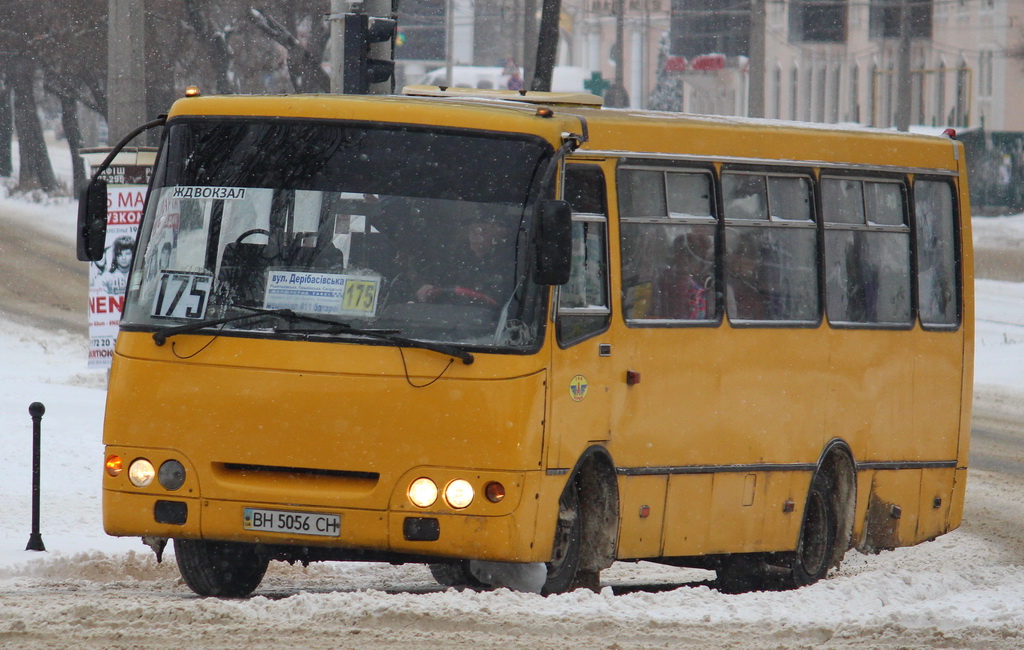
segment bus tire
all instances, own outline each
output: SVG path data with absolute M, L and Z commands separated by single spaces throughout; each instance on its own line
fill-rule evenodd
M 251 544 L 200 540 L 174 539 L 174 547 L 177 564 L 182 577 L 191 590 L 201 596 L 211 596 L 225 598 L 241 598 L 250 595 L 260 584 L 269 564 L 269 558 L 257 552 L 255 546 Z
M 459 587 L 480 588 L 485 586 L 482 582 L 475 578 L 469 570 L 469 563 L 466 559 L 461 561 L 438 563 L 429 563 L 428 567 L 433 577 L 440 585 L 448 587 Z
M 579 576 L 580 555 L 583 529 L 579 495 L 574 480 L 570 480 L 559 501 L 559 510 L 551 561 L 547 563 L 547 578 L 542 588 L 541 594 L 546 595 L 566 592 L 575 588 L 581 581 L 585 581 L 587 576 Z
M 823 578 L 833 566 L 838 533 L 839 514 L 835 491 L 831 488 L 831 482 L 826 472 L 818 472 L 812 481 L 805 507 L 799 542 L 795 552 L 783 554 L 784 568 L 788 570 L 783 576 L 782 588 L 796 588 L 814 583 Z

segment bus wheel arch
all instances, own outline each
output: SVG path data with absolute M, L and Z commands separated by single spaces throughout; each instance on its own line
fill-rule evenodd
M 548 579 L 543 588 L 543 594 L 559 593 L 579 588 L 599 589 L 599 572 L 613 563 L 617 546 L 619 506 L 617 478 L 612 460 L 604 447 L 595 444 L 584 452 L 570 475 L 559 501 L 558 523 L 556 527 L 552 562 L 548 563 Z
M 726 593 L 767 590 L 788 590 L 811 584 L 825 577 L 830 569 L 838 566 L 851 544 L 856 502 L 856 485 L 855 464 L 848 446 L 840 440 L 832 440 L 824 449 L 816 466 L 806 495 L 796 548 L 792 551 L 727 555 L 718 560 L 718 588 Z

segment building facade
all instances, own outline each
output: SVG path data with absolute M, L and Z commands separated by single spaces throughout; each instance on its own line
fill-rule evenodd
M 598 92 L 620 79 L 634 108 L 666 108 L 688 112 L 735 115 L 762 114 L 769 118 L 888 127 L 899 123 L 899 88 L 909 88 L 908 124 L 935 127 L 978 127 L 998 131 L 1024 131 L 1024 111 L 1015 110 L 1024 98 L 1024 0 L 562 0 L 558 65 L 580 67 L 596 75 L 593 90 Z M 452 47 L 434 46 L 434 53 L 446 53 L 454 65 L 498 66 L 508 59 L 529 65 L 531 32 L 539 21 L 541 0 L 428 0 L 407 18 L 433 24 L 433 32 L 444 32 Z M 445 62 L 436 58 L 408 57 L 409 80 Z M 453 19 L 445 24 L 444 11 L 451 11 Z M 524 18 L 533 11 L 535 21 Z

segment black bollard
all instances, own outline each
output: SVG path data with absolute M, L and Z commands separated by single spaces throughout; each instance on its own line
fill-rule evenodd
M 41 435 L 41 419 L 46 410 L 41 402 L 33 402 L 28 408 L 33 421 L 33 466 L 32 503 L 32 529 L 26 550 L 37 551 L 46 551 L 39 531 L 40 525 L 40 457 Z

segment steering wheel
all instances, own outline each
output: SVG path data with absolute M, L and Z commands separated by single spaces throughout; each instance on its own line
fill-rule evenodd
M 429 302 L 462 302 L 475 305 L 493 306 L 497 306 L 498 302 L 488 295 L 482 292 L 468 287 L 460 286 L 454 286 L 452 287 L 445 287 L 435 288 L 430 291 L 429 298 Z
M 270 231 L 265 229 L 259 228 L 254 228 L 243 232 L 236 238 L 235 243 L 238 244 L 242 243 L 242 241 L 250 236 L 258 234 L 266 235 L 269 239 L 270 235 Z

